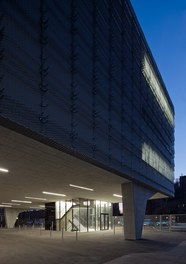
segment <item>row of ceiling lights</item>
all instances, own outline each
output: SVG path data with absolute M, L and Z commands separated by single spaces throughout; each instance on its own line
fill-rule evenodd
M 12 207 L 12 205 L 21 205 L 20 203 L 30 204 L 33 202 L 31 201 L 15 200 L 11 200 L 12 203 L 8 203 L 2 202 L 0 206 L 1 207 Z M 94 191 L 94 189 L 82 186 L 75 185 L 73 184 L 69 184 L 70 187 L 72 187 L 81 189 L 90 191 Z M 65 197 L 67 195 L 63 194 L 56 193 L 44 191 L 42 193 L 44 194 L 57 196 L 61 196 Z M 24 198 L 28 199 L 44 201 L 48 200 L 46 198 L 30 197 L 27 196 Z M 10 171 L 4 168 L 0 168 L 0 172 L 6 172 L 6 173 Z M 117 197 L 122 198 L 122 196 L 118 194 L 113 194 L 113 196 Z M 43 207 L 43 205 L 40 205 L 40 207 Z
M 5 173 L 9 172 L 9 170 L 4 168 L 1 168 L 0 166 L 0 172 L 5 172 Z

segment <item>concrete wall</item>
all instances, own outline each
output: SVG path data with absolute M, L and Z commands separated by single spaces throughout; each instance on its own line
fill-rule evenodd
M 6 227 L 9 228 L 14 228 L 15 223 L 18 216 L 20 212 L 24 211 L 23 210 L 12 208 L 5 208 L 5 217 Z
M 140 239 L 141 239 L 143 225 L 147 201 L 155 192 L 142 186 L 138 185 L 134 183 L 127 183 L 122 185 L 123 202 L 124 214 L 124 233 L 125 239 L 133 240 Z

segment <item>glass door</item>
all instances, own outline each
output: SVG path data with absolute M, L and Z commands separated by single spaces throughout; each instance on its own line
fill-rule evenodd
M 109 214 L 105 213 L 101 213 L 100 216 L 100 230 L 108 230 L 109 228 Z

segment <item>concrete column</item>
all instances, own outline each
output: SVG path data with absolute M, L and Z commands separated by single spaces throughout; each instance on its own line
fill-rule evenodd
M 132 183 L 126 183 L 122 184 L 123 205 L 124 217 L 124 233 L 125 239 L 133 240 L 140 239 L 141 239 L 143 224 L 145 213 L 146 207 L 146 203 L 147 201 L 155 192 L 135 183 L 130 182 Z
M 5 219 L 6 227 L 9 228 L 14 228 L 15 223 L 18 216 L 20 212 L 24 211 L 19 209 L 13 208 L 5 208 Z

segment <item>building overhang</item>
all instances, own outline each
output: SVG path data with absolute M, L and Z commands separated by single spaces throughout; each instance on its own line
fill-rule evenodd
M 9 172 L 7 173 L 0 172 L 0 186 L 1 190 L 0 195 L 0 203 L 12 203 L 12 200 L 25 201 L 25 200 L 32 201 L 32 204 L 21 203 L 22 208 L 38 207 L 46 202 L 62 200 L 66 200 L 78 197 L 112 202 L 116 202 L 122 199 L 112 195 L 114 194 L 121 194 L 121 184 L 128 181 L 128 180 L 113 173 L 66 153 L 62 151 L 42 143 L 36 140 L 21 134 L 3 126 L 0 126 L 0 150 L 1 154 L 0 163 L 0 167 L 7 168 Z M 67 196 L 56 196 L 42 193 L 43 191 L 64 194 Z M 72 186 L 69 184 L 86 187 L 94 190 L 92 191 Z M 47 199 L 47 200 L 28 199 L 24 197 L 33 197 Z M 20 208 L 20 206 L 16 205 L 13 207 Z

